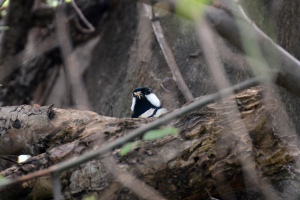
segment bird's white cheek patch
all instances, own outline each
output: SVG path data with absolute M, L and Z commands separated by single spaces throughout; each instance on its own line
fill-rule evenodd
M 149 102 L 155 106 L 158 107 L 160 106 L 160 102 L 156 95 L 153 93 L 152 93 L 148 95 L 145 95 Z
M 131 110 L 133 111 L 136 103 L 136 97 L 133 97 L 132 102 Z

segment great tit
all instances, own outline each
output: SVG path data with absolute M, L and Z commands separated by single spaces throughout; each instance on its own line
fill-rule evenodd
M 149 88 L 145 87 L 140 87 L 133 90 L 132 97 L 132 104 L 131 109 L 133 112 L 132 114 L 132 118 L 140 118 L 157 117 L 167 112 L 167 110 L 161 106 L 160 101 L 154 93 Z

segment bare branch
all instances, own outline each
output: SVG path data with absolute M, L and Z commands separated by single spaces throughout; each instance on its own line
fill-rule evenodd
M 92 110 L 88 100 L 88 96 L 81 77 L 79 64 L 75 55 L 72 51 L 72 45 L 71 40 L 69 34 L 69 30 L 66 16 L 65 11 L 65 4 L 60 5 L 62 6 L 57 7 L 56 12 L 56 33 L 62 52 L 63 59 L 66 67 L 66 70 L 68 86 L 67 86 L 69 93 L 72 97 L 73 102 L 81 109 Z
M 151 7 L 147 5 L 144 5 L 147 12 L 153 28 L 155 34 L 158 42 L 162 50 L 169 67 L 170 68 L 173 75 L 174 82 L 175 81 L 178 85 L 178 87 L 181 92 L 185 98 L 187 102 L 192 101 L 194 98 L 191 92 L 185 82 L 178 67 L 171 49 L 167 43 L 164 37 L 164 34 L 159 21 L 158 20 L 154 21 L 152 21 L 153 17 L 152 15 L 153 15 Z
M 62 190 L 60 178 L 60 173 L 52 173 L 52 178 L 53 190 L 53 194 L 54 200 L 60 200 L 62 199 L 61 188 Z
M 89 22 L 83 14 L 81 10 L 79 8 L 74 0 L 72 0 L 71 3 L 73 7 L 76 11 L 80 18 L 85 24 L 89 29 L 80 28 L 83 29 L 85 33 L 91 32 L 90 33 L 95 31 L 95 29 L 93 25 Z

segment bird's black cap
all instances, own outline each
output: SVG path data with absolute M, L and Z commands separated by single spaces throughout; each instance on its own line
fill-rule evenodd
M 133 90 L 133 97 L 136 97 L 136 93 L 138 92 L 142 92 L 140 93 L 144 96 L 142 97 L 145 98 L 145 95 L 149 95 L 149 94 L 153 93 L 152 90 L 147 87 L 140 87 Z

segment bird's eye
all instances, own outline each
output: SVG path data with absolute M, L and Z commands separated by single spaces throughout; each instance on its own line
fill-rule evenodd
M 148 94 L 152 93 L 152 91 L 150 90 L 148 90 Z

